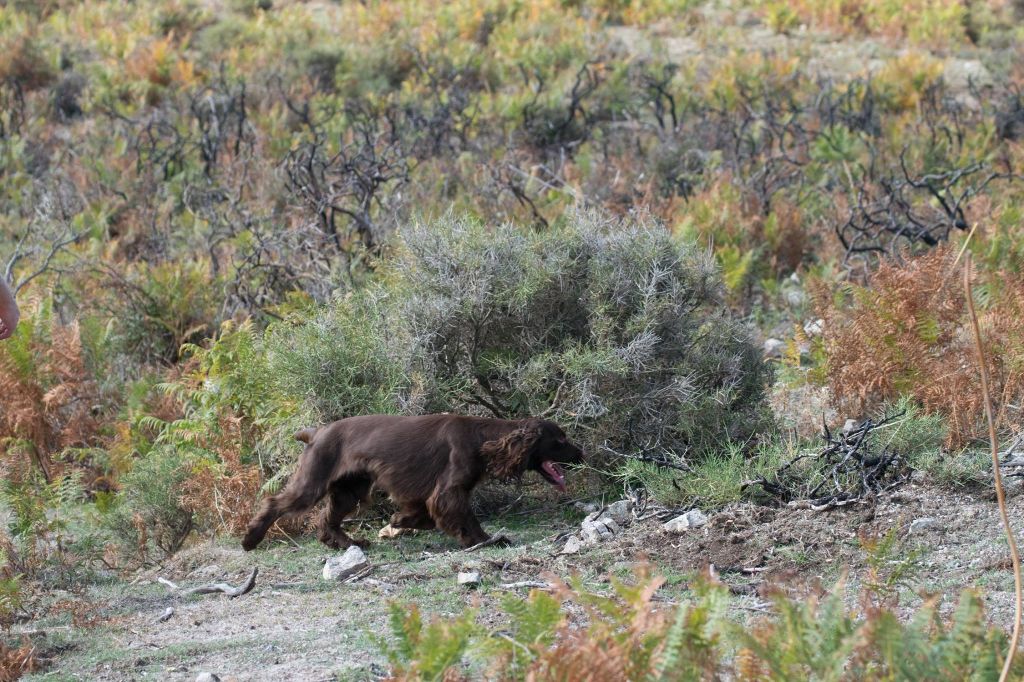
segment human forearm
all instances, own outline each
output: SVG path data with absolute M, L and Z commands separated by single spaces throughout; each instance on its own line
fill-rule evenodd
M 20 318 L 20 313 L 14 295 L 3 278 L 0 278 L 0 340 L 9 338 L 14 332 Z

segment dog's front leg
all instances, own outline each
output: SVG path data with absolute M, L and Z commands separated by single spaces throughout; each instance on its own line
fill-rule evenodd
M 469 547 L 488 540 L 489 536 L 484 530 L 473 513 L 470 503 L 471 488 L 452 486 L 438 487 L 428 500 L 427 504 L 430 514 L 441 529 L 458 540 L 463 547 Z

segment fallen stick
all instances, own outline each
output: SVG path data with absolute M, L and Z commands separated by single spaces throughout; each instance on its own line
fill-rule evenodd
M 173 591 L 177 591 L 181 589 L 177 584 L 169 580 L 162 577 L 158 577 L 157 580 L 160 583 L 166 586 L 169 590 Z
M 168 620 L 174 615 L 175 611 L 173 607 L 168 607 L 163 613 L 163 614 L 156 619 L 158 623 L 166 622 Z
M 158 582 L 164 585 L 173 591 L 183 595 L 201 594 L 222 593 L 226 595 L 230 598 L 234 598 L 245 594 L 252 590 L 255 585 L 258 572 L 258 567 L 254 567 L 245 582 L 236 587 L 226 583 L 214 583 L 192 588 L 183 589 L 175 583 L 162 577 L 158 578 Z
M 237 587 L 234 587 L 227 583 L 216 583 L 189 589 L 184 592 L 186 594 L 207 594 L 219 592 L 223 593 L 230 598 L 234 598 L 245 594 L 252 590 L 255 585 L 258 572 L 258 567 L 254 567 L 246 581 Z
M 489 546 L 501 544 L 508 546 L 512 544 L 511 539 L 503 533 L 499 533 L 482 542 L 472 546 L 463 550 L 465 552 L 473 552 Z
M 520 581 L 518 582 L 509 583 L 498 585 L 499 589 L 512 590 L 522 588 L 526 588 L 553 589 L 554 586 L 550 583 L 537 581 Z
M 344 583 L 353 583 L 367 576 L 375 569 L 375 565 L 369 565 L 357 572 L 349 576 L 342 581 Z

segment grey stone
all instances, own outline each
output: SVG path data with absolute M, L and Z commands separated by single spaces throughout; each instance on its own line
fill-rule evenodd
M 623 499 L 609 505 L 602 515 L 609 517 L 619 525 L 623 525 L 629 522 L 631 519 L 632 501 Z
M 468 572 L 459 572 L 457 578 L 457 582 L 459 586 L 475 587 L 479 585 L 481 580 L 481 574 L 477 571 L 472 571 Z
M 858 421 L 854 419 L 847 419 L 845 422 L 842 430 L 843 434 L 848 434 L 852 432 L 856 428 Z
M 220 678 L 215 674 L 208 672 L 202 672 L 196 677 L 195 682 L 220 682 Z
M 612 538 L 618 532 L 619 528 L 613 519 L 605 517 L 594 519 L 587 519 L 582 522 L 581 529 L 584 544 L 595 544 Z
M 993 78 L 990 72 L 980 60 L 968 59 L 950 59 L 944 66 L 943 78 L 952 90 L 966 90 L 972 85 L 979 89 L 991 86 L 993 82 Z
M 341 580 L 369 566 L 367 558 L 362 550 L 357 545 L 348 547 L 342 556 L 331 557 L 326 560 L 322 573 L 325 580 Z
M 782 357 L 786 346 L 784 341 L 774 338 L 767 338 L 764 343 L 764 355 L 769 358 L 777 358 Z
M 580 540 L 576 535 L 572 535 L 567 540 L 559 554 L 567 555 L 578 554 L 582 546 Z
M 668 532 L 677 534 L 681 534 L 689 530 L 701 527 L 708 522 L 708 518 L 701 510 L 693 509 L 663 524 L 663 529 Z
M 919 534 L 930 530 L 939 529 L 941 526 L 937 519 L 930 517 L 921 517 L 911 522 L 909 529 L 909 534 Z

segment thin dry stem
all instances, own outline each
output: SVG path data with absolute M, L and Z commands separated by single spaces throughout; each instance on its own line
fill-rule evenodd
M 971 284 L 971 258 L 969 253 L 965 261 L 964 276 L 964 284 L 966 300 L 974 333 L 980 372 L 985 412 L 988 425 L 994 476 L 994 483 L 999 509 L 1010 550 L 1015 582 L 1015 618 L 1010 647 L 1000 677 L 1000 682 L 1004 682 L 1008 679 L 1020 638 L 1022 610 L 1024 603 L 1024 591 L 1022 591 L 1020 559 L 1015 537 L 1011 527 L 1002 482 L 997 440 L 989 390 L 988 374 L 980 328 L 974 306 Z

